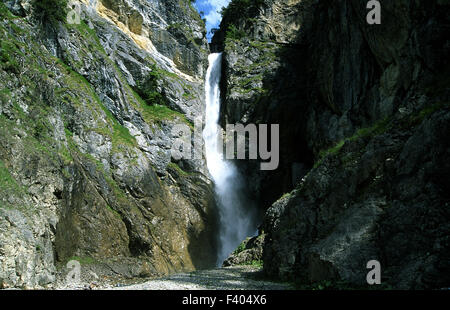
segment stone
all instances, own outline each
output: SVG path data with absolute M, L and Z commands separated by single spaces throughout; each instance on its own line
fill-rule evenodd
M 172 137 L 171 128 L 180 122 L 188 123 L 201 116 L 204 109 L 203 76 L 206 69 L 208 49 L 203 22 L 189 2 L 161 1 L 101 0 L 92 5 L 87 1 L 80 1 L 82 25 L 58 24 L 55 29 L 38 25 L 25 5 L 28 1 L 5 1 L 12 13 L 26 18 L 9 18 L 3 10 L 0 25 L 3 41 L 15 48 L 8 54 L 22 66 L 4 71 L 4 63 L 0 62 L 0 77 L 3 81 L 0 98 L 0 174 L 0 282 L 3 287 L 40 288 L 54 286 L 55 282 L 65 282 L 66 263 L 74 258 L 80 260 L 84 268 L 91 268 L 100 277 L 107 275 L 118 277 L 147 277 L 216 266 L 216 232 L 217 214 L 212 185 L 204 160 L 193 160 L 186 163 L 187 171 L 170 169 Z M 136 86 L 143 82 L 154 68 L 159 72 L 159 89 L 168 101 L 160 113 L 136 95 Z M 167 26 L 181 20 L 186 25 L 179 37 L 169 34 Z M 166 47 L 156 34 L 157 29 L 168 33 Z M 196 44 L 185 44 L 191 32 L 196 35 Z M 179 52 L 190 57 L 174 57 Z M 116 273 L 112 272 L 106 265 L 112 265 Z M 191 96 L 183 96 L 188 90 Z M 109 262 L 113 258 L 121 262 Z
M 449 45 L 445 30 L 449 23 L 448 18 L 442 11 L 448 9 L 448 3 L 441 2 L 430 5 L 427 1 L 382 3 L 382 21 L 380 25 L 369 25 L 366 21 L 366 1 L 339 2 L 264 0 L 238 13 L 228 10 L 212 41 L 214 51 L 223 51 L 224 67 L 222 124 L 240 122 L 244 124 L 259 123 L 280 124 L 280 169 L 272 172 L 260 172 L 257 161 L 242 161 L 238 165 L 264 215 L 263 231 L 266 235 L 263 248 L 264 268 L 266 275 L 281 280 L 296 281 L 300 286 L 323 281 L 344 282 L 354 287 L 366 287 L 367 261 L 379 259 L 382 270 L 382 281 L 386 286 L 405 289 L 440 288 L 449 286 L 449 266 L 443 261 L 449 261 L 449 252 L 440 246 L 449 234 L 447 205 L 448 201 L 446 176 L 449 172 L 445 157 L 448 152 L 447 139 L 439 132 L 447 132 L 449 87 L 437 85 L 448 84 L 448 67 L 444 62 Z M 240 38 L 226 35 L 229 25 L 234 25 L 242 34 Z M 233 254 L 227 263 L 239 257 Z

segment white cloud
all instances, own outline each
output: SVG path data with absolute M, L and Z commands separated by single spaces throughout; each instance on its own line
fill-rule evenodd
M 205 17 L 207 21 L 207 27 L 210 31 L 210 29 L 218 26 L 221 20 L 221 16 L 220 11 L 229 4 L 230 0 L 204 0 L 202 4 L 208 4 L 212 7 L 210 11 L 205 15 Z
M 213 7 L 219 10 L 223 7 L 228 5 L 230 1 L 231 0 L 210 0 L 205 2 L 209 3 L 209 4 Z
M 210 11 L 205 17 L 207 21 L 207 28 L 210 29 L 218 26 L 219 22 L 220 24 L 221 17 L 220 13 L 219 13 L 216 11 Z

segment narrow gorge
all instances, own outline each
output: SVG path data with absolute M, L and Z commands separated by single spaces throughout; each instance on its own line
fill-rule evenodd
M 204 134 L 207 165 L 215 185 L 220 222 L 219 231 L 220 248 L 218 254 L 218 266 L 221 266 L 225 260 L 240 244 L 244 239 L 257 233 L 257 214 L 254 204 L 246 195 L 246 190 L 243 176 L 239 172 L 232 161 L 227 161 L 223 148 L 222 129 L 219 125 L 221 100 L 220 91 L 220 85 L 222 61 L 222 54 L 216 53 L 209 56 L 209 68 L 206 75 L 205 87 L 206 91 L 206 109 Z
M 114 285 L 171 277 L 162 287 L 172 286 L 179 280 L 214 274 L 213 281 L 232 281 L 246 273 L 222 267 L 247 265 L 262 271 L 264 278 L 285 282 L 297 288 L 367 288 L 367 262 L 377 260 L 382 268 L 380 289 L 437 289 L 450 287 L 450 145 L 448 137 L 450 131 L 449 0 L 381 1 L 381 24 L 372 25 L 367 22 L 367 0 L 232 0 L 222 9 L 220 26 L 208 33 L 199 4 L 208 1 L 174 0 L 0 0 L 0 288 L 28 289 L 65 287 L 68 261 L 80 262 L 83 281 Z M 230 124 L 279 126 L 279 163 L 277 169 L 261 170 L 263 158 L 232 160 L 222 157 L 226 127 Z M 186 142 L 202 148 L 202 156 L 175 157 L 173 152 L 183 137 L 179 125 L 191 130 Z M 248 288 L 263 288 L 254 281 Z

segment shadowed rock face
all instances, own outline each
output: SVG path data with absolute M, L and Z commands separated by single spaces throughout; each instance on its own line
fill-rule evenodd
M 34 18 L 32 2 L 26 0 L 0 1 L 1 56 L 0 61 L 0 194 L 0 287 L 39 287 L 51 285 L 67 261 L 75 257 L 83 262 L 105 262 L 127 277 L 159 275 L 214 266 L 216 259 L 216 211 L 213 191 L 204 160 L 173 161 L 170 149 L 176 137 L 172 132 L 173 126 L 180 123 L 190 125 L 198 117 L 202 117 L 204 108 L 204 90 L 203 79 L 208 53 L 203 22 L 188 1 L 90 1 L 81 1 L 81 25 L 61 23 L 55 27 L 37 22 Z M 163 97 L 165 106 L 156 106 L 147 98 L 141 98 L 138 94 L 151 73 L 157 77 L 155 92 Z M 173 34 L 170 26 L 177 20 L 186 27 Z M 202 143 L 201 138 L 195 137 L 197 143 Z
M 213 41 L 215 48 L 224 50 L 223 123 L 280 123 L 281 167 L 275 172 L 260 172 L 256 162 L 245 162 L 241 165 L 256 198 L 266 212 L 263 227 L 265 238 L 263 259 L 266 273 L 276 278 L 297 280 L 302 284 L 327 280 L 348 282 L 352 285 L 366 285 L 366 263 L 373 259 L 379 260 L 382 267 L 382 283 L 399 288 L 423 288 L 449 286 L 449 200 L 447 183 L 450 167 L 446 159 L 450 151 L 447 136 L 450 113 L 448 85 L 450 72 L 446 58 L 450 46 L 446 33 L 449 23 L 448 2 L 404 1 L 382 2 L 382 25 L 372 26 L 366 24 L 366 1 L 273 1 L 265 0 L 257 9 L 237 18 L 230 12 Z M 227 29 L 232 23 L 240 31 L 226 36 Z M 286 18 L 275 18 L 281 11 Z

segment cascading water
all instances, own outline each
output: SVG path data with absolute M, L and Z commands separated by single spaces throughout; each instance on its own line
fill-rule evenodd
M 220 246 L 218 256 L 218 265 L 221 265 L 228 256 L 246 237 L 255 235 L 256 227 L 254 206 L 247 198 L 245 194 L 244 182 L 233 163 L 225 160 L 222 152 L 223 146 L 221 141 L 222 130 L 218 124 L 220 113 L 220 85 L 222 61 L 222 53 L 209 54 L 209 67 L 206 76 L 205 88 L 206 94 L 206 104 L 205 127 L 203 133 L 203 137 L 205 142 L 207 166 L 215 184 L 215 189 L 219 208 L 220 222 Z

